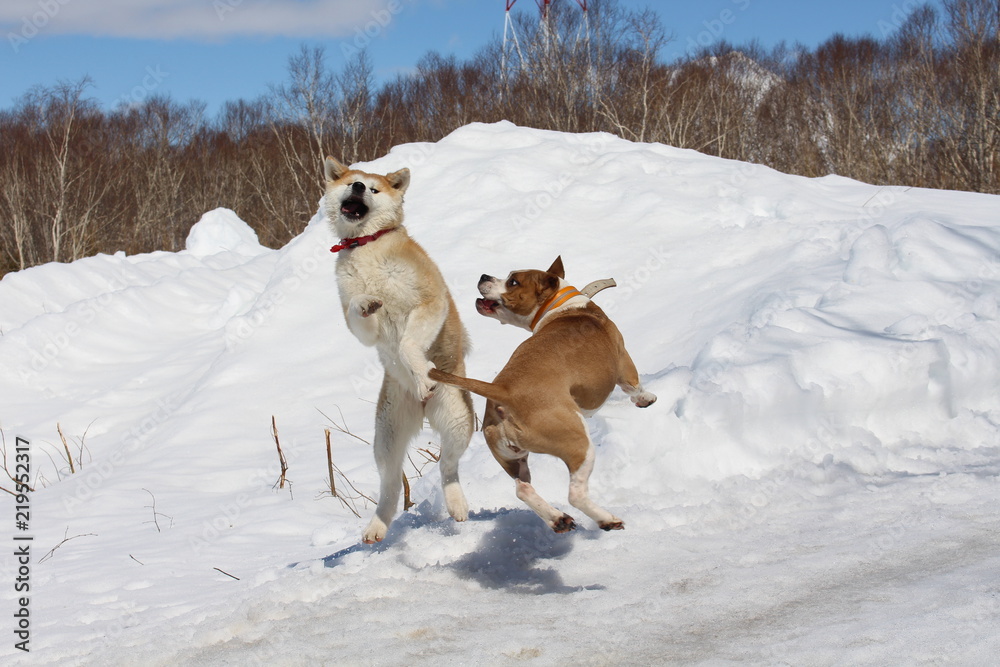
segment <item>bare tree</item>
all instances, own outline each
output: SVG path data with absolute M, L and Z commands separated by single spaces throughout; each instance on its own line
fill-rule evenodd
M 27 173 L 23 163 L 23 156 L 11 153 L 0 168 L 0 219 L 5 225 L 1 239 L 5 257 L 0 267 L 0 276 L 6 269 L 21 270 L 39 262 L 38 255 L 33 243 L 30 231 L 31 220 L 30 213 L 31 208 Z M 0 126 L 0 134 L 9 134 L 9 130 Z
M 498 36 L 470 60 L 430 53 L 412 71 L 377 86 L 368 53 L 361 51 L 335 72 L 328 69 L 323 48 L 303 48 L 288 61 L 288 79 L 259 100 L 228 102 L 214 121 L 206 119 L 202 103 L 178 103 L 163 95 L 105 112 L 88 96 L 89 79 L 33 89 L 0 118 L 0 273 L 48 261 L 67 261 L 96 252 L 180 249 L 191 224 L 208 209 L 228 205 L 253 226 L 262 242 L 277 246 L 289 241 L 314 213 L 323 188 L 318 166 L 327 153 L 352 162 L 384 154 L 392 145 L 413 141 L 435 141 L 468 122 L 507 120 L 523 125 L 570 132 L 609 131 L 635 141 L 657 141 L 810 176 L 836 173 L 877 183 L 902 183 L 1000 193 L 1000 5 L 994 0 L 943 0 L 940 12 L 928 5 L 915 8 L 894 33 L 882 39 L 833 37 L 816 48 L 778 48 L 767 54 L 752 44 L 738 47 L 723 42 L 667 64 L 660 59 L 670 38 L 656 13 L 623 9 L 616 0 L 590 0 L 585 14 L 570 2 L 552 4 L 546 16 L 524 11 L 515 18 L 520 48 L 504 51 Z
M 1000 4 L 994 0 L 945 0 L 944 7 L 947 18 L 946 27 L 952 49 L 948 82 L 948 105 L 952 111 L 956 131 L 950 164 L 958 172 L 969 189 L 997 192 L 1000 173 Z
M 189 185 L 194 178 L 184 170 L 184 154 L 204 123 L 204 104 L 197 102 L 182 105 L 164 96 L 153 96 L 137 105 L 122 108 L 120 112 L 124 125 L 130 132 L 134 144 L 125 161 L 126 171 L 131 182 L 134 217 L 127 242 L 132 247 L 154 247 L 171 250 L 179 249 L 189 226 L 198 219 L 191 212 Z
M 309 217 L 320 191 L 318 166 L 325 155 L 335 152 L 331 136 L 338 112 L 337 81 L 335 76 L 326 69 L 325 50 L 321 47 L 308 48 L 303 45 L 299 54 L 290 58 L 288 65 L 289 83 L 271 86 L 270 105 L 268 110 L 269 122 L 280 152 L 280 163 L 289 179 L 301 207 L 292 215 L 296 218 Z M 264 184 L 277 166 L 269 160 L 254 165 L 258 181 Z M 273 206 L 270 212 L 277 219 L 289 216 L 290 211 Z
M 923 6 L 911 14 L 887 44 L 891 66 L 887 84 L 882 94 L 890 95 L 894 113 L 892 122 L 886 133 L 891 155 L 886 165 L 888 179 L 897 182 L 907 182 L 919 186 L 926 186 L 931 182 L 933 170 L 930 157 L 933 128 L 939 126 L 940 111 L 936 88 L 932 83 L 936 78 L 936 56 L 934 43 L 937 20 L 935 11 L 929 6 Z
M 340 131 L 341 159 L 351 162 L 358 161 L 367 145 L 377 143 L 377 135 L 378 129 L 373 121 L 374 77 L 371 62 L 366 50 L 361 50 L 347 62 L 344 68 L 335 78 L 339 95 L 335 98 L 339 105 L 337 117 Z
M 87 77 L 77 82 L 62 82 L 51 88 L 39 87 L 28 93 L 24 105 L 33 109 L 30 115 L 38 120 L 36 128 L 43 141 L 45 153 L 40 163 L 44 165 L 40 180 L 45 185 L 43 205 L 48 208 L 47 241 L 48 259 L 52 261 L 77 258 L 71 252 L 66 254 L 64 246 L 71 236 L 78 236 L 86 227 L 86 220 L 74 220 L 72 211 L 74 189 L 94 176 L 87 165 L 79 164 L 73 151 L 80 125 L 87 115 L 96 109 L 95 102 L 84 97 L 85 90 L 93 84 Z M 73 250 L 79 250 L 79 244 L 74 244 Z
M 662 126 L 669 120 L 664 111 L 669 95 L 669 73 L 659 62 L 660 52 L 670 40 L 658 16 L 648 9 L 630 16 L 627 20 L 633 37 L 631 48 L 624 48 L 614 59 L 610 74 L 595 79 L 594 85 L 597 89 L 596 102 L 599 116 L 610 125 L 610 129 L 624 137 L 643 142 L 650 140 L 655 136 L 667 134 Z

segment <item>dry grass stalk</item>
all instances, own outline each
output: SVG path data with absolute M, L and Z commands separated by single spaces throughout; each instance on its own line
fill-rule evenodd
M 411 501 L 410 486 L 405 471 L 402 475 L 402 480 L 404 493 L 403 506 L 403 511 L 406 511 L 415 504 Z
M 157 532 L 162 532 L 158 520 L 160 516 L 170 519 L 170 527 L 173 527 L 173 518 L 156 510 L 156 502 L 154 494 L 146 488 L 141 489 L 145 491 L 151 496 L 151 505 L 143 506 L 151 509 L 153 518 L 152 520 L 144 523 L 153 523 L 156 528 Z
M 368 441 L 352 432 L 346 425 L 346 421 L 340 408 L 338 406 L 338 412 L 340 412 L 340 417 L 343 425 L 340 424 L 335 420 L 321 410 L 316 409 L 322 416 L 329 420 L 334 429 L 342 434 L 347 435 L 367 445 L 371 446 L 371 442 Z
M 337 496 L 333 467 L 331 445 L 331 431 L 328 429 L 324 429 L 328 467 L 328 475 L 330 491 L 331 495 L 335 497 Z
M 331 442 L 331 429 L 324 429 L 326 445 L 329 481 L 329 494 L 338 500 L 357 517 L 361 516 L 356 503 L 359 499 L 375 504 L 374 499 L 358 490 L 354 485 L 333 462 Z M 342 426 L 330 420 L 336 430 L 368 444 L 364 439 L 352 433 L 346 426 Z M 342 491 L 337 491 L 335 479 L 338 474 L 345 481 L 350 490 L 351 495 L 346 494 Z
M 72 456 L 70 452 L 66 438 L 62 431 L 61 426 L 58 422 L 57 424 L 57 431 L 59 435 L 65 450 L 67 460 L 69 464 L 70 468 L 71 474 L 75 474 L 75 468 Z
M 70 541 L 81 537 L 92 536 L 98 536 L 94 533 L 89 533 L 77 535 L 70 537 L 68 535 L 68 526 L 64 533 L 64 538 L 49 551 L 39 559 L 38 563 L 40 564 L 53 557 L 56 551 L 65 544 Z
M 275 417 L 272 414 L 272 433 L 276 446 L 279 458 L 280 466 L 280 476 L 278 482 L 277 482 L 279 489 L 283 489 L 286 482 L 286 475 L 288 467 L 287 462 L 281 447 L 277 430 Z

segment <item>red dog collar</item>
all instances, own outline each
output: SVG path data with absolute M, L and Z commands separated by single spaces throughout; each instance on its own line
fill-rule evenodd
M 394 230 L 396 228 L 382 229 L 371 235 L 360 237 L 343 239 L 340 243 L 330 248 L 330 252 L 336 253 L 346 249 L 353 249 L 365 245 L 378 239 L 382 236 Z

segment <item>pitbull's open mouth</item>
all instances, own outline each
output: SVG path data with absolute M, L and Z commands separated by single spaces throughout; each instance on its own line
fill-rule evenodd
M 481 298 L 476 300 L 476 308 L 478 313 L 482 315 L 491 315 L 495 314 L 499 306 L 499 302 L 483 298 Z
M 364 217 L 369 210 L 361 197 L 350 196 L 341 203 L 340 213 L 346 218 L 357 221 Z

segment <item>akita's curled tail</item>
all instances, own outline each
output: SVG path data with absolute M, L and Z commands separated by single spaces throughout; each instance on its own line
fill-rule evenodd
M 428 374 L 430 379 L 459 387 L 481 396 L 499 403 L 506 402 L 508 395 L 504 389 L 494 384 L 474 379 L 454 375 L 440 370 L 436 368 L 431 368 Z

